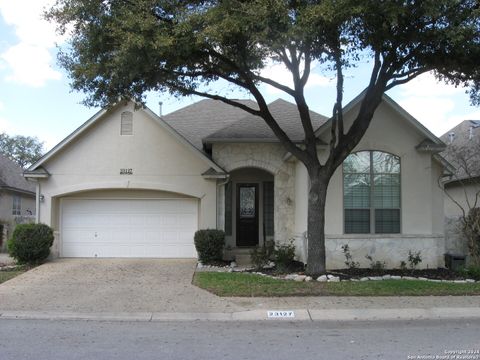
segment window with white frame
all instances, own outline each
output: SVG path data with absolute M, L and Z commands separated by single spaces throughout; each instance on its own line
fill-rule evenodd
M 13 195 L 12 214 L 13 215 L 21 215 L 21 197 L 17 195 Z
M 401 194 L 400 173 L 400 158 L 392 154 L 378 151 L 362 151 L 348 155 L 343 164 L 344 215 L 344 231 L 349 234 L 374 233 L 400 233 Z

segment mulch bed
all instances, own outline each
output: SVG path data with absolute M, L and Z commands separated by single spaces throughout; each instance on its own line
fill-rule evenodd
M 348 268 L 344 269 L 329 270 L 327 274 L 338 276 L 341 280 L 354 279 L 359 279 L 365 277 L 375 277 L 387 275 L 396 276 L 417 277 L 442 280 L 459 280 L 464 279 L 464 276 L 452 270 L 444 268 L 430 269 L 419 269 L 413 270 L 409 269 L 405 270 L 399 269 L 390 269 L 378 270 L 367 268 L 357 268 L 353 269 Z M 297 273 L 301 274 L 306 270 L 302 262 L 295 262 L 287 271 L 280 271 L 275 267 L 267 269 L 257 270 L 250 270 L 247 272 L 260 272 L 268 275 L 277 276 L 282 274 Z

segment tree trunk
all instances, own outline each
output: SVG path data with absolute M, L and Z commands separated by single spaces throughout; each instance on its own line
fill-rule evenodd
M 320 175 L 319 170 L 314 171 L 309 171 L 310 179 L 310 183 L 308 199 L 308 216 L 307 233 L 308 239 L 307 275 L 316 276 L 326 273 L 325 233 L 325 205 L 328 182 L 328 177 Z

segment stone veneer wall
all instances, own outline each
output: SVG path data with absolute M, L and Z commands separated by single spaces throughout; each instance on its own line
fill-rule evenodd
M 368 253 L 373 259 L 373 261 L 377 261 L 385 262 L 386 268 L 399 268 L 402 260 L 409 264 L 407 259 L 409 251 L 416 252 L 421 251 L 422 262 L 416 268 L 436 268 L 445 266 L 443 249 L 444 247 L 444 237 L 440 235 L 438 236 L 421 235 L 417 236 L 413 235 L 377 235 L 368 237 L 345 235 L 332 236 L 326 235 L 326 249 L 327 269 L 338 269 L 345 268 L 345 257 L 343 253 L 342 246 L 348 244 L 353 261 L 360 263 L 360 267 L 370 267 L 370 261 L 365 258 Z M 306 239 L 297 237 L 295 243 L 297 250 L 297 257 L 302 261 L 306 261 L 304 248 L 306 245 Z
M 265 144 L 255 143 L 223 143 L 223 144 L 213 144 L 212 154 L 213 160 L 228 172 L 238 169 L 248 167 L 252 167 L 262 169 L 271 173 L 274 175 L 274 218 L 275 240 L 278 243 L 284 242 L 291 238 L 294 230 L 295 190 L 295 164 L 292 162 L 285 162 L 283 159 L 285 151 L 281 145 L 276 143 Z

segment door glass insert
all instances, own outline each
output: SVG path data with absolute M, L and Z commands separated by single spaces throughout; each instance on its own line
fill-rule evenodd
M 255 193 L 256 187 L 241 187 L 239 195 L 239 214 L 240 218 L 254 218 L 256 213 L 255 204 Z

